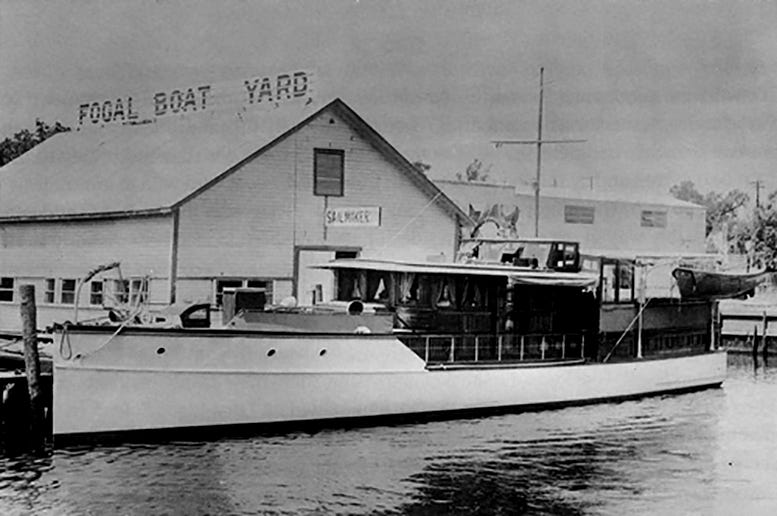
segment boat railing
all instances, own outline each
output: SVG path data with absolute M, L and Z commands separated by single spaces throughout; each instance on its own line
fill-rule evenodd
M 533 333 L 526 334 L 408 334 L 399 336 L 400 340 L 428 364 L 532 362 L 541 361 L 578 360 L 585 357 L 585 333 Z

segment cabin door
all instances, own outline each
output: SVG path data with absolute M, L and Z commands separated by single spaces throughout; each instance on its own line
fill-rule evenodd
M 337 258 L 356 258 L 360 250 L 352 248 L 341 249 L 337 248 L 297 248 L 297 255 L 295 276 L 296 282 L 296 297 L 300 306 L 308 306 L 332 300 L 334 292 L 334 273 L 330 270 L 311 268 L 312 265 L 322 264 Z

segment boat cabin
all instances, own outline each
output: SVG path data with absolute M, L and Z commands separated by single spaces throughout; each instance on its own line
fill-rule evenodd
M 606 252 L 585 252 L 581 260 L 583 270 L 598 275 L 597 296 L 600 305 L 599 316 L 599 347 L 598 360 L 608 361 L 702 353 L 714 346 L 717 329 L 716 303 L 710 299 L 683 299 L 671 274 L 678 265 L 689 264 L 710 268 L 717 257 L 713 255 L 678 255 L 629 253 L 625 251 L 620 253 Z
M 393 330 L 403 342 L 429 362 L 447 363 L 475 361 L 493 361 L 538 360 L 574 358 L 580 360 L 595 352 L 595 348 L 586 346 L 595 344 L 598 305 L 595 293 L 596 276 L 580 272 L 565 272 L 499 263 L 428 264 L 359 259 L 333 261 L 320 267 L 333 270 L 336 278 L 335 297 L 341 303 L 357 301 L 384 306 L 394 317 Z

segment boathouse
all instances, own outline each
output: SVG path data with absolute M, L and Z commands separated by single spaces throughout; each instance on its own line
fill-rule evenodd
M 77 294 L 81 319 L 103 314 L 107 300 L 163 306 L 176 301 L 207 301 L 218 310 L 225 287 L 264 288 L 268 302 L 278 302 L 294 295 L 302 305 L 328 297 L 333 285 L 331 272 L 306 267 L 336 257 L 363 256 L 421 258 L 454 254 L 461 225 L 468 222 L 467 215 L 341 99 L 337 99 L 319 108 L 312 105 L 279 108 L 255 115 L 216 120 L 185 119 L 141 125 L 74 131 L 57 135 L 0 169 L 0 329 L 19 328 L 18 285 L 35 284 L 40 326 L 71 319 Z M 120 261 L 122 278 L 109 280 L 96 277 L 78 289 L 79 282 L 92 268 Z
M 614 192 L 602 190 L 573 190 L 542 187 L 539 220 L 539 236 L 580 241 L 582 253 L 623 254 L 624 250 L 637 253 L 693 254 L 705 252 L 705 208 L 670 196 L 651 195 L 645 192 Z M 519 215 L 516 230 L 521 237 L 533 237 L 535 228 L 535 196 L 533 191 L 508 185 L 442 180 L 434 180 L 437 185 L 464 210 L 483 211 L 502 204 L 502 211 L 508 213 L 518 207 Z

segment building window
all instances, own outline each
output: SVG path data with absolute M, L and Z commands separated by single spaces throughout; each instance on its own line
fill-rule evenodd
M 75 300 L 76 284 L 76 279 L 61 279 L 61 287 L 60 302 L 63 304 L 74 304 Z
M 267 280 L 251 279 L 215 279 L 215 304 L 219 307 L 223 306 L 223 293 L 225 288 L 261 288 L 265 289 L 265 293 L 267 300 L 272 299 L 272 282 Z
M 56 281 L 53 277 L 45 279 L 44 302 L 50 304 L 55 303 Z
M 564 219 L 566 223 L 575 224 L 594 224 L 594 207 L 587 206 L 565 205 L 564 208 Z
M 240 288 L 244 285 L 242 280 L 216 280 L 216 293 L 215 297 L 216 305 L 220 307 L 223 305 L 223 292 L 225 288 Z
M 14 298 L 14 278 L 8 277 L 0 277 L 0 302 L 13 302 Z
M 130 303 L 133 305 L 137 305 L 146 304 L 148 297 L 148 278 L 135 278 L 130 280 Z
M 103 302 L 103 291 L 104 285 L 102 281 L 92 281 L 90 288 L 90 304 L 93 305 L 102 306 Z
M 111 301 L 111 306 L 117 306 L 127 304 L 129 300 L 129 291 L 130 285 L 129 280 L 119 279 L 106 279 L 104 282 L 103 294 L 104 302 L 106 299 Z
M 314 194 L 320 196 L 344 196 L 344 150 L 322 149 L 314 149 Z
M 667 212 L 665 211 L 643 210 L 641 213 L 641 227 L 654 227 L 665 228 L 667 225 Z

